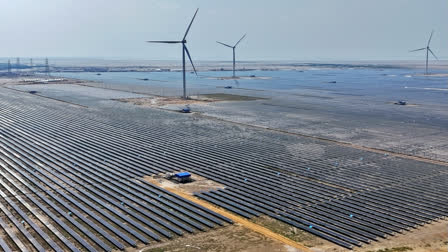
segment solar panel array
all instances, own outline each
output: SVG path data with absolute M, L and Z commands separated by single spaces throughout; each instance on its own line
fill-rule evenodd
M 318 140 L 237 126 L 233 124 L 203 119 L 197 121 L 195 116 L 145 109 L 132 109 L 118 107 L 111 110 L 79 108 L 6 90 L 0 97 L 0 176 L 0 190 L 5 201 L 0 206 L 2 238 L 0 244 L 6 251 L 9 246 L 22 250 L 30 249 L 29 242 L 36 250 L 63 249 L 110 250 L 161 239 L 199 230 L 206 230 L 229 220 L 148 183 L 141 179 L 145 175 L 185 170 L 226 185 L 226 189 L 196 193 L 199 197 L 248 218 L 263 214 L 302 229 L 347 248 L 364 244 L 446 216 L 448 211 L 448 171 L 447 167 L 377 154 Z
M 137 152 L 126 153 L 110 144 L 104 134 L 113 134 L 107 126 L 93 120 L 76 120 L 77 113 L 71 113 L 67 107 L 51 109 L 40 103 L 30 103 L 24 104 L 19 100 L 2 97 L 0 103 L 0 203 L 0 250 L 7 251 L 109 251 L 164 240 L 185 234 L 208 230 L 232 221 L 203 207 L 144 181 L 141 176 L 155 172 L 149 169 L 145 171 L 145 161 L 139 157 Z M 81 127 L 77 131 L 72 127 Z M 98 141 L 104 136 L 104 141 Z M 133 158 L 127 157 L 132 153 Z
M 244 179 L 236 183 L 225 178 L 217 181 L 227 185 L 227 189 L 198 193 L 197 196 L 248 218 L 264 214 L 309 232 L 346 248 L 351 248 L 414 228 L 444 217 L 448 215 L 448 173 L 444 170 L 428 172 L 415 171 L 403 169 L 402 173 L 389 177 L 386 171 L 381 175 L 374 173 L 379 170 L 372 167 L 344 167 L 319 169 L 318 162 L 310 161 L 304 170 L 292 172 L 281 165 L 277 165 L 277 173 L 269 171 L 262 171 L 258 174 L 241 173 Z M 324 176 L 332 179 L 316 180 L 320 172 L 329 173 Z M 384 186 L 380 186 L 378 181 L 385 181 Z M 390 165 L 387 169 L 399 169 Z M 240 168 L 236 166 L 232 172 L 236 172 Z M 375 186 L 368 186 L 370 182 Z

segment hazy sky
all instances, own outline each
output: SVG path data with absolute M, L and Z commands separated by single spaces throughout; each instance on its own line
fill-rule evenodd
M 37 57 L 41 56 L 58 57 L 102 57 L 152 59 L 179 59 L 181 55 L 181 45 L 167 45 L 147 44 L 144 40 L 180 40 L 196 8 L 201 8 L 187 38 L 190 51 L 194 60 L 231 60 L 231 49 L 218 45 L 215 40 L 233 44 L 247 31 L 247 37 L 237 49 L 237 59 L 242 60 L 340 60 L 423 59 L 425 52 L 408 53 L 408 50 L 424 47 L 431 31 L 435 30 L 432 45 L 433 51 L 443 59 L 448 59 L 448 0 L 442 0 L 174 0 L 0 0 L 0 57 Z

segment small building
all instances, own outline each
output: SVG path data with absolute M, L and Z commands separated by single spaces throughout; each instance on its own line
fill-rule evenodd
M 191 181 L 191 174 L 188 172 L 179 172 L 181 173 L 176 173 L 174 176 L 175 179 L 180 183 L 186 183 Z
M 193 181 L 189 172 L 181 172 L 177 173 L 168 173 L 164 176 L 165 178 L 166 179 L 174 181 L 178 183 L 188 183 Z

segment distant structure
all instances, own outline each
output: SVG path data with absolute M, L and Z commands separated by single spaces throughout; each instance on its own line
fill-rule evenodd
M 45 73 L 48 77 L 50 74 L 50 70 L 48 58 L 46 58 L 45 61 Z
M 33 74 L 33 60 L 34 59 L 30 58 L 30 64 L 29 65 L 30 69 L 30 73 Z
M 9 58 L 8 60 L 8 67 L 7 65 L 8 69 L 8 74 L 11 74 L 11 62 Z
M 20 59 L 18 56 L 16 59 L 16 70 L 19 71 L 20 71 Z
M 429 53 L 430 53 L 438 60 L 437 56 L 436 56 L 430 48 L 430 43 L 433 36 L 434 31 L 432 31 L 426 47 L 410 51 L 411 52 L 421 51 L 422 50 L 426 50 L 426 75 L 428 75 L 428 67 Z
M 194 71 L 197 76 L 197 73 L 192 60 L 189 52 L 186 46 L 187 41 L 186 40 L 187 35 L 199 9 L 197 9 L 188 27 L 182 40 L 180 41 L 147 41 L 145 42 L 152 43 L 162 43 L 173 44 L 177 44 L 181 43 L 182 45 L 182 51 L 183 81 L 183 98 L 187 100 L 186 87 L 186 78 L 185 53 L 187 54 Z
M 235 49 L 238 44 L 245 38 L 246 34 L 244 34 L 238 42 L 233 46 L 231 46 L 227 44 L 217 41 L 216 42 L 230 48 L 232 48 L 233 52 L 233 75 L 234 79 L 236 77 L 235 72 Z

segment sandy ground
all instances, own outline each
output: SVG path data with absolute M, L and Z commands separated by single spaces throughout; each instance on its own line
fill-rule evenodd
M 236 95 L 230 94 L 219 93 L 217 94 L 205 94 L 198 96 L 193 96 L 188 99 L 183 99 L 179 97 L 160 97 L 156 96 L 150 97 L 135 98 L 117 99 L 119 101 L 127 103 L 131 103 L 135 105 L 150 107 L 161 107 L 169 105 L 179 105 L 202 104 L 206 104 L 212 102 L 235 101 L 247 101 L 263 99 L 265 98 Z
M 181 98 L 175 97 L 147 97 L 143 98 L 138 98 L 116 99 L 121 102 L 129 103 L 140 106 L 151 107 L 161 107 L 167 105 L 184 105 L 197 104 L 204 103 L 213 102 L 213 100 L 206 100 L 188 99 L 186 100 Z
M 262 76 L 240 76 L 234 77 L 230 76 L 232 77 L 207 77 L 207 79 L 211 79 L 228 80 L 243 80 L 241 79 L 248 80 L 248 79 L 255 80 L 265 80 L 272 79 L 272 77 Z
M 414 76 L 424 76 L 439 77 L 448 77 L 448 74 L 446 73 L 438 74 L 434 74 L 431 73 L 427 74 L 417 74 Z
M 281 252 L 293 252 L 299 250 L 270 239 L 236 224 L 218 229 L 194 235 L 186 235 L 175 240 L 159 244 L 152 245 L 141 249 L 129 249 L 126 251 L 144 251 L 148 252 L 171 251 L 221 251 L 219 252 L 236 251 L 254 252 L 257 251 L 268 252 L 272 251 Z M 419 252 L 444 252 L 448 251 L 448 220 L 442 221 L 427 225 L 409 232 L 376 242 L 353 250 L 355 252 L 402 252 L 406 251 Z M 273 231 L 300 243 L 308 247 L 315 252 L 346 252 L 351 251 L 340 247 L 320 238 L 296 228 L 265 216 L 261 216 L 252 220 L 256 224 L 262 225 Z
M 173 188 L 175 189 L 191 195 L 195 192 L 208 191 L 213 190 L 222 189 L 226 186 L 213 181 L 194 174 L 193 173 L 191 177 L 193 182 L 182 184 L 171 181 L 164 178 L 160 175 L 146 176 L 143 178 L 150 183 L 157 184 L 164 188 L 168 187 L 169 188 Z
M 352 251 L 359 252 L 397 252 L 402 251 L 425 252 L 444 252 L 448 251 L 448 220 L 444 220 L 426 225 L 408 232 L 374 242 L 359 248 L 356 248 Z M 291 226 L 281 222 L 277 221 L 265 216 L 254 219 L 254 221 L 258 224 L 265 226 L 273 231 L 303 244 L 308 247 L 313 251 L 318 252 L 334 251 L 335 252 L 347 252 L 347 249 L 340 247 L 320 238 Z
M 299 229 L 293 226 L 263 215 L 257 218 L 252 219 L 252 222 L 267 228 L 276 233 L 280 234 L 309 248 L 311 248 L 326 245 L 328 244 L 332 248 L 336 248 L 337 246 L 333 244 L 329 243 L 322 239 L 314 235 Z
M 299 251 L 294 248 L 277 242 L 257 233 L 251 231 L 237 224 L 218 229 L 195 235 L 186 235 L 183 237 L 166 243 L 158 244 L 137 250 L 128 250 L 126 251 L 157 252 L 173 252 L 177 251 L 188 252 L 206 251 L 223 252 L 233 252 L 237 251 L 246 252 L 294 252 Z
M 83 81 L 74 79 L 64 78 L 50 77 L 42 76 L 44 77 L 38 76 L 22 76 L 24 77 L 12 78 L 0 78 L 0 85 L 23 85 L 44 84 L 80 84 L 85 82 Z

